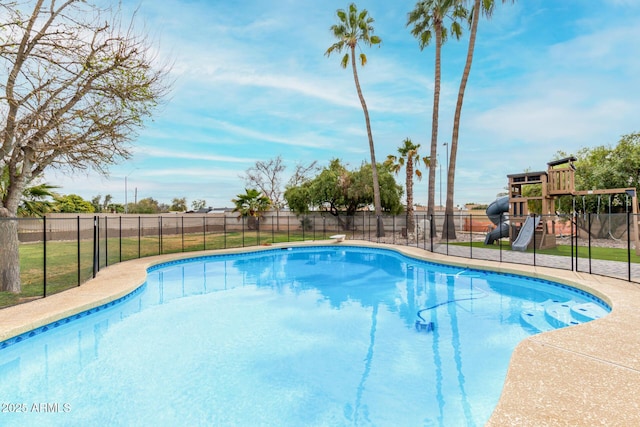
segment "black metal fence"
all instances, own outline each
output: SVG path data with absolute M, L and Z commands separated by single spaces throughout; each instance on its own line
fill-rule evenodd
M 499 238 L 487 246 L 487 233 L 496 228 L 485 216 L 456 213 L 451 217 L 440 214 L 415 216 L 416 228 L 407 231 L 406 216 L 383 216 L 385 235 L 381 238 L 376 231 L 376 217 L 368 212 L 352 217 L 336 217 L 318 214 L 301 217 L 286 215 L 269 216 L 260 220 L 210 215 L 81 216 L 58 218 L 0 218 L 0 221 L 15 221 L 18 230 L 21 288 L 19 293 L 0 291 L 0 308 L 40 298 L 80 285 L 96 275 L 101 268 L 127 260 L 161 254 L 265 245 L 290 242 L 327 239 L 336 234 L 346 234 L 348 239 L 412 246 L 431 252 L 460 257 L 546 267 L 584 272 L 640 282 L 640 258 L 636 253 L 638 219 L 627 213 L 599 215 L 595 214 L 575 214 L 569 217 L 545 216 L 531 219 L 538 226 L 527 231 L 526 244 L 515 251 L 508 237 Z M 526 218 L 503 218 L 497 222 L 504 225 L 514 237 L 524 233 Z M 449 227 L 449 233 L 443 233 L 443 227 Z

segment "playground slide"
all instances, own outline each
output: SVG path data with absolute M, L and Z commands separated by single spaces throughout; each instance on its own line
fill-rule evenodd
M 490 245 L 503 237 L 508 237 L 509 233 L 509 222 L 502 222 L 498 227 L 488 232 L 485 238 L 484 245 Z
M 507 212 L 509 211 L 509 196 L 505 196 L 497 199 L 488 206 L 486 210 L 487 217 L 498 227 L 491 231 L 486 235 L 484 243 L 486 245 L 491 245 L 497 240 L 503 237 L 508 237 L 509 233 L 509 225 Z
M 533 237 L 536 229 L 540 222 L 540 216 L 529 216 L 526 220 L 519 233 L 516 239 L 512 244 L 512 250 L 522 251 L 526 250 L 528 245 Z

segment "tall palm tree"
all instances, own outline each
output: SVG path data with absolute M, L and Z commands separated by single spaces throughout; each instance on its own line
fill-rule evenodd
M 445 208 L 445 221 L 443 225 L 443 229 L 442 236 L 448 239 L 455 239 L 456 237 L 453 213 L 455 174 L 458 144 L 460 119 L 465 90 L 472 64 L 479 18 L 481 12 L 489 18 L 492 14 L 496 0 L 467 0 L 464 2 L 469 2 L 473 1 L 473 6 L 470 24 L 470 37 L 469 41 L 466 61 L 459 89 L 454 118 L 450 150 L 449 166 L 447 173 L 447 194 Z M 508 1 L 515 2 L 515 0 L 502 0 L 503 4 Z
M 259 220 L 263 213 L 267 211 L 271 205 L 271 200 L 256 189 L 246 189 L 244 194 L 239 194 L 231 201 L 236 205 L 233 211 L 239 213 L 238 220 L 242 217 L 248 217 L 248 228 L 251 230 L 259 228 Z
M 408 232 L 413 233 L 415 229 L 415 225 L 413 195 L 413 180 L 414 174 L 420 180 L 422 176 L 421 171 L 417 168 L 422 160 L 427 167 L 429 166 L 429 158 L 425 157 L 421 158 L 418 152 L 421 144 L 414 144 L 408 137 L 403 141 L 403 145 L 398 148 L 398 152 L 399 156 L 393 155 L 388 155 L 385 164 L 392 171 L 398 174 L 406 162 L 406 199 L 407 205 L 406 210 L 407 220 L 407 228 Z
M 371 158 L 375 213 L 377 218 L 376 227 L 378 237 L 384 237 L 384 227 L 381 216 L 382 212 L 380 191 L 374 145 L 368 111 L 365 100 L 362 94 L 357 72 L 355 49 L 361 42 L 367 46 L 380 45 L 381 39 L 377 36 L 373 35 L 374 29 L 372 25 L 374 19 L 370 17 L 366 8 L 359 12 L 355 3 L 350 3 L 348 10 L 338 9 L 336 13 L 339 23 L 331 26 L 330 30 L 338 41 L 328 48 L 325 55 L 329 56 L 334 52 L 340 53 L 344 50 L 346 51 L 341 61 L 341 67 L 346 68 L 350 59 L 357 93 L 364 112 Z M 367 61 L 365 53 L 360 52 L 359 61 L 363 68 Z
M 459 20 L 467 17 L 467 10 L 463 7 L 460 0 L 423 0 L 416 3 L 414 10 L 409 13 L 407 26 L 414 25 L 410 33 L 418 39 L 421 51 L 428 46 L 435 35 L 435 70 L 434 91 L 432 115 L 432 126 L 430 152 L 429 159 L 437 159 L 439 102 L 441 79 L 441 50 L 443 43 L 447 40 L 449 33 L 459 39 L 462 33 L 462 28 Z M 431 167 L 429 171 L 428 194 L 428 207 L 427 213 L 430 217 L 434 213 L 435 197 L 435 168 Z M 446 19 L 451 20 L 451 25 L 448 29 L 444 24 Z M 434 230 L 432 225 L 430 232 L 431 236 Z

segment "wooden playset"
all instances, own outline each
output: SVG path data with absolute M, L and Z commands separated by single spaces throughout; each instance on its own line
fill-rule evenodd
M 640 237 L 638 231 L 638 202 L 635 188 L 623 188 L 579 191 L 575 191 L 575 157 L 572 156 L 547 163 L 547 171 L 539 172 L 530 172 L 508 175 L 509 183 L 509 205 L 510 237 L 512 246 L 526 226 L 535 228 L 535 233 L 522 250 L 533 245 L 538 249 L 552 248 L 556 246 L 556 223 L 558 219 L 555 209 L 555 198 L 562 196 L 569 196 L 617 194 L 625 193 L 632 198 L 633 229 L 636 253 L 640 251 Z M 541 213 L 544 220 L 533 223 L 529 209 L 529 201 L 540 200 L 542 209 Z M 523 186 L 536 185 L 541 185 L 540 196 L 523 196 Z

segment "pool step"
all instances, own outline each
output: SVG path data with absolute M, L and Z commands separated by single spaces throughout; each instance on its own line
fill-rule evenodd
M 596 304 L 591 302 L 576 304 L 571 307 L 573 317 L 584 322 L 596 319 L 603 317 L 609 313 L 600 306 Z
M 577 325 L 584 322 L 578 320 L 572 316 L 572 307 L 576 303 L 571 301 L 565 302 L 555 301 L 545 307 L 545 317 L 549 323 L 555 329 L 573 325 Z
M 607 314 L 606 310 L 594 303 L 589 302 L 585 303 L 578 303 L 571 301 L 547 300 L 521 313 L 521 322 L 526 326 L 533 329 L 537 332 L 542 332 L 582 323 L 603 317 Z
M 542 303 L 537 304 L 532 308 L 522 311 L 520 318 L 523 326 L 533 329 L 535 333 L 548 331 L 555 329 L 547 320 L 545 314 L 546 306 L 555 302 L 551 300 L 548 300 Z

